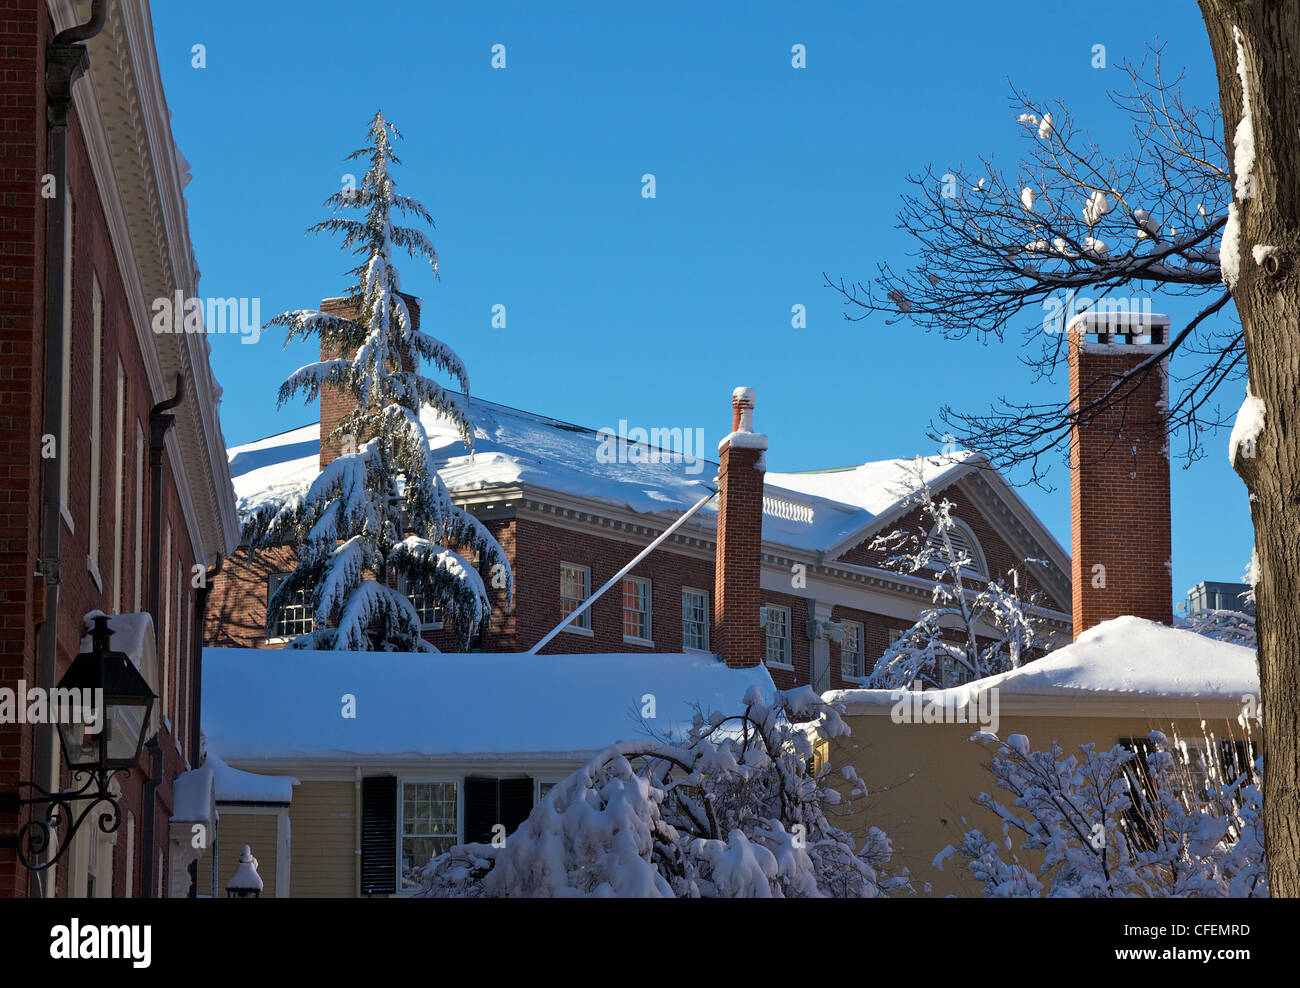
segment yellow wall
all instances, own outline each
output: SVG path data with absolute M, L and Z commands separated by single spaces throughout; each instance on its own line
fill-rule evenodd
M 271 898 L 276 896 L 276 851 L 277 817 L 272 814 L 259 814 L 241 813 L 239 807 L 219 806 L 219 819 L 216 850 L 218 867 L 216 897 L 226 897 L 225 886 L 235 871 L 243 845 L 248 844 L 258 863 L 258 873 L 263 882 L 262 897 Z M 213 894 L 211 886 L 213 848 L 211 844 L 199 859 L 197 867 L 197 889 L 200 896 Z
M 355 852 L 356 790 L 353 781 L 304 781 L 294 788 L 290 812 L 292 858 L 293 866 L 290 885 L 291 897 L 353 897 L 356 893 L 356 870 L 358 857 Z
M 907 865 L 918 893 L 928 881 L 933 895 L 979 896 L 981 884 L 971 878 L 959 853 L 948 857 L 940 871 L 932 866 L 933 859 L 947 844 L 959 848 L 964 831 L 977 828 L 993 840 L 1001 836 L 1001 822 L 972 800 L 983 791 L 1009 806 L 1015 795 L 999 789 L 988 768 L 996 748 L 968 740 L 977 727 L 967 724 L 895 724 L 887 714 L 845 717 L 853 735 L 832 740 L 826 753 L 836 780 L 845 765 L 852 765 L 871 793 L 830 812 L 831 821 L 860 837 L 871 825 L 881 828 L 891 838 L 895 851 L 889 870 Z M 1090 741 L 1107 750 L 1124 737 L 1142 737 L 1156 729 L 1188 739 L 1200 739 L 1204 733 L 1200 719 L 1167 720 L 1106 717 L 1017 716 L 1003 712 L 997 733 L 1003 740 L 1011 734 L 1026 734 L 1033 750 L 1046 749 L 1056 740 L 1068 755 Z M 1226 720 L 1206 722 L 1206 728 L 1217 737 L 1240 737 L 1240 730 Z M 835 786 L 847 795 L 847 786 L 837 781 Z

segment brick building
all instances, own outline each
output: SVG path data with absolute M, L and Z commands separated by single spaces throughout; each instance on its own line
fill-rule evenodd
M 515 607 L 507 609 L 504 591 L 496 590 L 492 616 L 471 647 L 496 652 L 528 650 L 710 490 L 721 465 L 641 441 L 635 430 L 592 430 L 476 399 L 470 408 L 477 427 L 472 457 L 449 423 L 427 412 L 423 419 L 452 497 L 489 527 L 510 557 L 516 580 Z M 872 539 L 899 526 L 920 530 L 920 510 L 905 511 L 899 504 L 908 460 L 886 461 L 835 470 L 762 474 L 765 450 L 752 446 L 730 450 L 722 458 L 747 461 L 735 476 L 755 482 L 729 486 L 737 498 L 733 545 L 749 545 L 761 560 L 761 594 L 740 607 L 764 607 L 768 625 L 743 633 L 743 648 L 761 652 L 778 687 L 810 683 L 821 690 L 856 685 L 897 633 L 907 629 L 930 600 L 931 581 L 886 570 Z M 719 550 L 717 497 L 543 649 L 543 653 L 728 652 L 720 638 L 719 612 L 730 604 L 718 577 L 731 566 Z M 1000 576 L 1019 566 L 1024 584 L 1044 592 L 1050 624 L 1064 636 L 1069 627 L 1069 558 L 1025 504 L 984 459 L 971 453 L 929 459 L 926 479 L 953 504 L 979 575 Z M 312 626 L 305 607 L 285 613 L 269 638 L 264 627 L 268 589 L 293 566 L 293 551 L 286 548 L 248 558 L 241 548 L 213 584 L 205 641 L 217 647 L 275 648 Z M 308 483 L 338 451 L 319 442 L 347 410 L 340 395 L 325 393 L 325 430 L 315 424 L 230 449 L 230 462 L 241 511 Z M 429 609 L 426 637 L 441 647 L 450 647 L 436 613 Z M 834 642 L 831 623 L 845 623 L 847 638 Z M 1022 566 L 1027 558 L 1045 559 L 1047 566 Z
M 88 818 L 55 866 L 36 873 L 19 862 L 16 844 L 29 810 L 0 812 L 0 895 L 144 896 L 185 894 L 175 883 L 167 826 L 173 810 L 173 781 L 199 758 L 198 674 L 205 575 L 238 541 L 238 526 L 218 412 L 221 390 L 211 375 L 205 334 L 154 334 L 151 325 L 152 300 L 195 296 L 198 278 L 182 194 L 187 168 L 173 142 L 145 0 L 98 0 L 92 5 L 64 0 L 11 0 L 0 13 L 0 113 L 4 135 L 0 171 L 0 473 L 4 478 L 0 519 L 0 688 L 51 688 L 84 647 L 85 615 L 149 613 L 154 637 L 131 655 L 158 697 L 138 764 L 118 779 L 120 824 L 106 835 Z M 0 797 L 30 796 L 23 782 L 54 792 L 72 785 L 53 725 L 0 722 Z

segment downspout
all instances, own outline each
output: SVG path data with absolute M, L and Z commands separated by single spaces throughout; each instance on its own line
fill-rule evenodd
M 198 589 L 196 613 L 197 627 L 195 631 L 196 639 L 199 644 L 193 659 L 191 709 L 191 732 L 190 747 L 192 764 L 197 766 L 200 749 L 201 723 L 202 663 L 203 654 L 206 610 L 213 579 L 222 571 L 223 558 L 218 554 L 216 564 L 206 571 L 203 586 Z
M 161 631 L 160 599 L 162 494 L 162 460 L 166 434 L 176 419 L 167 412 L 181 403 L 184 392 L 184 382 L 181 373 L 176 373 L 176 390 L 172 397 L 155 405 L 151 410 L 149 418 L 150 436 L 149 462 L 150 474 L 150 560 L 148 594 L 148 604 L 157 636 Z M 165 711 L 166 697 L 159 697 L 158 730 L 146 745 L 150 758 L 150 774 L 143 788 L 142 807 L 142 833 L 141 890 L 145 898 L 155 897 L 154 857 L 156 820 L 156 792 L 162 780 L 163 755 L 159 739 Z M 157 653 L 163 662 L 164 648 L 156 648 Z
M 88 49 L 81 43 L 101 32 L 106 16 L 105 0 L 94 0 L 89 21 L 57 33 L 46 47 L 47 171 L 53 176 L 56 199 L 48 215 L 45 268 L 45 319 L 44 434 L 53 437 L 57 455 L 44 460 L 42 483 L 44 490 L 41 544 L 37 575 L 45 584 L 44 612 L 37 641 L 37 685 L 45 690 L 56 686 L 61 536 L 60 479 L 63 453 L 62 418 L 63 413 L 62 372 L 66 328 L 64 324 L 64 242 L 67 235 L 67 131 L 73 84 L 89 65 Z M 58 786 L 53 725 L 41 724 L 35 730 L 33 777 L 54 792 Z M 39 897 L 53 894 L 39 879 L 40 872 L 31 873 L 29 894 Z

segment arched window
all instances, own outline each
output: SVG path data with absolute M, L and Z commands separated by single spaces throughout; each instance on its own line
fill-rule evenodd
M 970 527 L 963 522 L 954 518 L 948 536 L 954 554 L 959 557 L 965 556 L 970 560 L 962 569 L 962 575 L 987 579 L 989 574 L 985 559 L 978 541 Z M 949 561 L 943 539 L 936 524 L 929 537 L 927 544 L 937 552 L 932 565 L 945 567 Z

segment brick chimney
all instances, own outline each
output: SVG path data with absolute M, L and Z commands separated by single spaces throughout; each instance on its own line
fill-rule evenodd
M 758 666 L 764 659 L 766 636 L 759 617 L 761 603 L 760 574 L 764 475 L 767 436 L 753 432 L 754 389 L 741 387 L 734 390 L 732 432 L 720 442 L 719 493 L 714 591 L 714 646 L 729 667 Z
M 1172 591 L 1167 359 L 1158 361 L 1125 400 L 1073 424 L 1070 440 L 1072 515 L 1072 593 L 1074 637 L 1103 621 L 1129 614 L 1166 624 L 1172 624 Z M 1067 328 L 1071 411 L 1075 412 L 1116 384 L 1121 375 L 1160 354 L 1168 343 L 1170 319 L 1162 314 L 1091 312 L 1076 317 Z
M 342 389 L 323 387 L 320 396 L 320 434 L 319 469 L 322 470 L 342 452 L 342 440 L 329 440 L 325 439 L 356 407 L 355 399 Z M 322 299 L 320 308 L 323 312 L 347 318 L 355 318 L 355 309 L 343 298 Z M 420 299 L 405 293 L 399 293 L 406 303 L 415 329 L 420 327 Z M 337 352 L 321 344 L 320 360 L 333 359 L 338 356 Z M 415 369 L 413 361 L 407 364 L 407 370 Z

